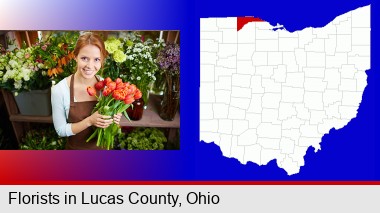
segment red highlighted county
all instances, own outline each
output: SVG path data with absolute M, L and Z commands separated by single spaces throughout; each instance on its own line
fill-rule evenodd
M 255 17 L 237 17 L 237 31 L 238 31 L 243 28 L 243 26 L 250 22 L 263 22 L 263 20 L 259 18 Z

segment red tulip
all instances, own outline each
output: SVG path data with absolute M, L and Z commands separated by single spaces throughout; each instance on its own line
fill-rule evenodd
M 103 95 L 106 96 L 107 96 L 112 93 L 112 90 L 109 88 L 105 88 L 103 91 Z
M 116 83 L 115 82 L 111 82 L 107 84 L 107 87 L 112 90 L 112 91 L 116 89 Z
M 129 93 L 132 94 L 134 94 L 135 93 L 137 88 L 136 87 L 134 84 L 131 84 L 128 89 L 129 89 Z
M 122 83 L 122 79 L 121 78 L 117 78 L 115 81 L 116 84 Z
M 122 83 L 116 83 L 116 90 L 122 89 L 126 88 L 125 84 L 121 82 Z
M 112 93 L 114 94 L 112 95 L 114 99 L 119 100 L 124 100 L 127 94 L 124 90 L 116 90 Z
M 92 96 L 96 95 L 96 91 L 93 87 L 89 86 L 88 85 L 87 90 L 88 94 L 91 96 Z
M 100 81 L 95 84 L 95 89 L 98 90 L 102 90 L 104 87 L 105 86 L 104 81 Z
M 106 77 L 108 78 L 105 78 L 104 83 L 105 81 L 105 85 L 106 85 L 111 82 L 112 82 L 112 79 L 110 77 Z
M 134 95 L 134 99 L 140 99 L 142 96 L 142 92 L 138 89 L 137 89 Z
M 135 100 L 133 96 L 131 95 L 130 95 L 126 96 L 126 98 L 124 100 L 125 105 L 126 104 L 130 104 L 134 102 Z

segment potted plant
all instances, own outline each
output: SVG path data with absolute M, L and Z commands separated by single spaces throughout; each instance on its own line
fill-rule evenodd
M 53 127 L 49 127 L 51 128 L 45 128 L 35 129 L 28 131 L 24 138 L 22 140 L 22 144 L 20 145 L 20 149 L 25 150 L 63 150 L 65 147 L 65 143 L 66 145 L 67 138 L 62 138 L 57 135 Z
M 172 43 L 165 46 L 158 54 L 156 61 L 162 71 L 163 76 L 165 84 L 164 93 L 164 97 L 161 105 L 160 116 L 163 120 L 172 121 L 175 116 L 179 106 L 180 90 L 180 45 Z
M 119 134 L 118 139 L 120 146 L 121 149 L 134 150 L 163 150 L 167 142 L 167 138 L 165 136 L 163 132 L 156 128 L 144 128 L 140 127 L 135 129 L 131 132 L 127 134 L 123 133 Z

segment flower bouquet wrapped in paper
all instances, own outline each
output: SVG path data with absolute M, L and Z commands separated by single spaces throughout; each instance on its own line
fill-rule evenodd
M 93 111 L 94 112 L 98 111 L 99 114 L 112 116 L 118 113 L 123 113 L 126 118 L 129 119 L 127 114 L 126 109 L 131 106 L 135 99 L 141 98 L 142 94 L 140 90 L 133 84 L 126 82 L 122 82 L 122 79 L 118 78 L 114 81 L 110 78 L 108 76 L 105 80 L 97 82 L 93 87 L 88 87 L 87 91 L 90 96 L 96 96 L 98 101 Z M 87 139 L 87 143 L 88 142 L 95 137 L 97 137 L 97 146 L 104 148 L 109 149 L 113 148 L 115 135 L 117 135 L 120 131 L 120 126 L 114 123 L 113 123 L 105 129 L 101 128 L 97 128 L 93 134 Z M 99 92 L 99 96 L 95 95 Z

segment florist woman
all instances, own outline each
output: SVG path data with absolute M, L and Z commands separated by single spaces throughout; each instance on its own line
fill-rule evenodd
M 75 59 L 77 63 L 76 72 L 63 80 L 53 87 L 51 95 L 53 122 L 58 135 L 64 137 L 69 137 L 66 145 L 66 149 L 100 149 L 96 144 L 96 139 L 86 142 L 87 138 L 94 132 L 92 126 L 102 128 L 106 128 L 113 122 L 119 124 L 121 117 L 121 113 L 116 115 L 112 119 L 110 116 L 102 115 L 97 112 L 92 113 L 97 101 L 95 96 L 91 96 L 87 93 L 86 88 L 93 85 L 101 79 L 96 74 L 104 63 L 108 53 L 105 49 L 104 43 L 99 36 L 90 32 L 83 34 L 79 37 L 74 50 Z

